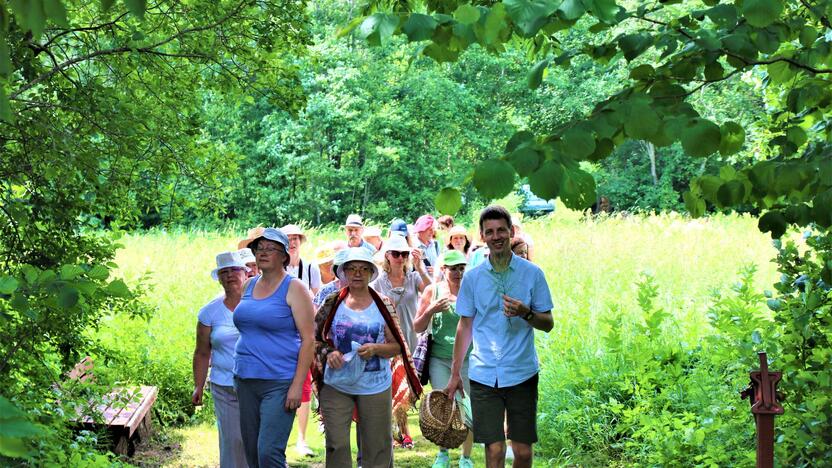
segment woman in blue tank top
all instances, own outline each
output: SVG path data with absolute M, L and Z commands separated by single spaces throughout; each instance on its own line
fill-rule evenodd
M 286 446 L 293 423 L 295 411 L 301 404 L 302 387 L 311 363 L 314 350 L 314 334 L 313 330 L 314 308 L 309 294 L 304 285 L 286 273 L 285 268 L 289 261 L 287 236 L 279 229 L 268 228 L 249 245 L 256 256 L 257 266 L 261 273 L 246 284 L 242 298 L 233 315 L 234 323 L 240 334 L 235 350 L 234 377 L 239 400 L 241 432 L 249 467 L 284 467 Z

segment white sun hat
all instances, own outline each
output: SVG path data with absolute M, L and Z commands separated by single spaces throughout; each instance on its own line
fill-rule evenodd
M 250 248 L 243 248 L 237 251 L 237 252 L 244 264 L 253 263 L 251 262 L 256 262 L 256 258 Z
M 343 250 L 336 255 L 336 260 L 342 260 L 343 262 L 336 267 L 336 276 L 344 283 L 348 282 L 344 271 L 344 267 L 347 263 L 354 262 L 365 262 L 370 266 L 372 273 L 369 281 L 372 282 L 378 277 L 378 266 L 373 262 L 373 257 L 369 250 L 363 247 L 354 247 Z M 341 258 L 338 258 L 342 252 L 345 252 Z
M 218 272 L 224 268 L 240 268 L 246 271 L 249 271 L 238 252 L 232 252 L 224 252 L 217 254 L 216 258 L 217 268 L 211 271 L 211 276 L 215 281 L 218 280 Z
M 300 236 L 302 243 L 306 243 L 307 238 L 302 229 L 297 225 L 289 224 L 284 226 L 280 229 L 287 237 L 291 235 L 296 235 Z
M 401 236 L 397 235 L 391 237 L 384 242 L 381 253 L 385 254 L 389 251 L 407 252 L 411 252 L 413 249 L 407 243 L 406 239 Z

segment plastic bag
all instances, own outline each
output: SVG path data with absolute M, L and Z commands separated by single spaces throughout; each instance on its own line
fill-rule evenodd
M 327 385 L 341 386 L 350 386 L 356 384 L 361 378 L 367 362 L 358 356 L 357 351 L 362 345 L 354 341 L 350 343 L 352 351 L 344 355 L 343 354 L 344 364 L 340 369 L 335 369 L 328 365 L 325 370 L 324 381 Z

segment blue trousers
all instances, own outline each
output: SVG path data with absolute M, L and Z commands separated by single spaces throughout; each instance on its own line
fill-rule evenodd
M 241 433 L 249 468 L 284 468 L 286 464 L 285 452 L 295 415 L 295 411 L 287 412 L 284 406 L 291 381 L 285 381 L 254 379 L 243 379 L 235 377 L 235 383 L 239 404 Z

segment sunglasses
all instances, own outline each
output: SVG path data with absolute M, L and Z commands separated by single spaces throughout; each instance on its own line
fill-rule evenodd
M 406 251 L 402 252 L 396 251 L 389 251 L 388 253 L 394 258 L 398 259 L 400 257 L 405 259 L 409 257 L 410 253 Z

